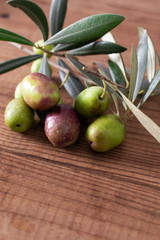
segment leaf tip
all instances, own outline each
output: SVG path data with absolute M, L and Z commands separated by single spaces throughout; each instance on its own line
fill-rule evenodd
M 6 4 L 12 5 L 12 0 L 8 0 L 7 2 L 6 0 Z
M 120 16 L 119 17 L 121 20 L 121 22 L 125 20 L 127 18 L 125 16 L 119 15 L 116 16 Z

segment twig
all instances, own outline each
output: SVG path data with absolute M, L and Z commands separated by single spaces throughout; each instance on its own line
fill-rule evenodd
M 111 84 L 115 86 L 114 87 L 124 88 L 125 90 L 125 87 L 116 83 L 105 77 L 98 73 L 97 71 L 93 70 L 90 69 L 84 66 L 83 66 L 82 70 L 83 70 L 88 73 L 90 73 L 96 76 L 98 76 L 103 82 L 104 79 Z
M 65 57 L 65 54 L 61 53 L 57 53 L 50 51 L 49 51 L 42 47 L 38 45 L 37 47 L 36 45 L 36 48 L 41 50 L 46 53 L 46 54 L 50 56 L 53 55 L 59 57 Z
M 25 52 L 30 54 L 31 55 L 35 54 L 34 53 L 34 52 L 23 46 L 17 43 L 11 42 L 9 42 L 9 43 L 19 49 L 24 51 Z M 68 73 L 68 70 L 56 64 L 49 60 L 48 59 L 49 64 L 66 73 Z
M 50 60 L 48 60 L 48 63 L 52 66 L 56 68 L 61 71 L 63 71 L 67 76 L 68 72 L 70 73 L 69 74 L 76 78 L 81 79 L 79 80 L 85 81 L 91 84 L 96 84 L 94 83 L 93 82 L 93 81 L 77 73 L 75 73 L 72 71 L 70 71 L 67 69 L 55 63 Z M 31 55 L 35 54 L 34 53 L 34 52 L 23 46 L 17 43 L 11 42 L 9 42 L 10 44 L 19 49 Z M 103 78 L 104 80 L 104 77 Z
M 19 49 L 24 51 L 25 52 L 30 54 L 31 55 L 35 54 L 34 53 L 34 52 L 23 46 L 17 43 L 11 42 L 9 42 L 9 43 Z M 49 64 L 66 73 L 68 73 L 68 70 L 56 64 L 49 60 L 48 59 Z
M 9 43 L 19 49 L 24 51 L 25 52 L 29 53 L 31 55 L 35 54 L 34 53 L 34 52 L 19 44 L 14 42 L 9 42 Z

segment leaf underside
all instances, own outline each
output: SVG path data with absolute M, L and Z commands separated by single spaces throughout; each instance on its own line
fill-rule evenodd
M 148 98 L 152 93 L 158 84 L 159 84 L 160 80 L 160 69 L 159 69 L 156 74 L 149 86 L 149 87 L 144 96 L 142 97 L 141 104 L 143 104 Z
M 125 66 L 121 53 L 117 53 L 113 54 L 109 54 L 109 56 L 110 60 L 116 63 L 119 67 L 124 76 L 125 81 L 126 83 L 126 87 L 130 86 L 129 85 L 129 81 L 128 80 Z M 116 42 L 111 32 L 109 32 L 102 37 L 102 41 L 109 41 L 115 43 L 116 43 Z
M 151 82 L 155 74 L 156 66 L 156 53 L 153 42 L 152 41 L 148 33 L 147 32 L 148 38 L 148 52 L 147 67 L 147 74 L 149 82 Z M 140 38 L 144 35 L 143 34 L 146 30 L 141 26 L 139 26 L 138 29 L 138 31 L 140 39 L 142 39 Z
M 132 100 L 133 96 L 133 93 L 135 88 L 137 73 L 137 67 L 138 69 L 137 60 L 137 55 L 136 50 L 133 44 L 131 52 L 131 63 L 130 78 L 130 83 L 129 94 L 128 96 L 129 100 Z
M 127 105 L 138 120 L 149 133 L 160 143 L 160 127 L 147 116 L 132 103 L 123 93 L 119 91 L 120 94 L 124 100 Z
M 140 41 L 139 42 L 137 52 L 137 61 L 138 65 L 137 76 L 134 90 L 133 95 L 132 102 L 134 102 L 138 94 L 141 87 L 145 72 L 146 68 L 147 61 L 148 49 L 147 36 L 147 32 L 145 31 Z
M 51 74 L 48 62 L 46 54 L 43 54 L 42 62 L 40 66 L 39 73 L 41 73 L 45 75 L 50 78 L 51 78 Z

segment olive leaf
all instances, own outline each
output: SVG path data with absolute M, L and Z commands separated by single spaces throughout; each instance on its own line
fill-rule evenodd
M 7 72 L 21 66 L 25 64 L 33 61 L 37 59 L 42 57 L 42 55 L 40 54 L 35 54 L 37 55 L 32 55 L 21 57 L 6 61 L 2 63 L 0 63 L 0 74 Z
M 89 43 L 91 41 L 87 42 L 79 43 L 65 44 L 57 44 L 54 48 L 54 52 L 66 51 L 81 47 Z
M 125 102 L 129 108 L 138 120 L 149 133 L 160 143 L 160 127 L 147 116 L 131 102 L 120 90 L 119 93 L 122 97 Z
M 141 87 L 145 72 L 146 68 L 148 52 L 148 41 L 147 43 L 148 36 L 146 31 L 144 31 L 143 35 L 139 42 L 137 50 L 137 59 L 138 65 L 137 76 L 136 80 L 135 87 L 133 94 L 132 102 L 134 102 L 138 94 Z
M 46 54 L 43 54 L 43 56 L 39 71 L 39 73 L 41 73 L 45 75 L 50 78 L 51 78 L 51 74 L 50 69 L 47 58 Z
M 152 41 L 149 35 L 148 36 L 148 53 L 147 68 L 147 73 L 149 82 L 151 82 L 155 74 L 156 68 L 156 59 L 154 46 Z
M 133 96 L 133 91 L 134 93 L 135 86 L 137 75 L 137 67 L 138 69 L 137 60 L 137 53 L 135 48 L 133 44 L 132 46 L 131 55 L 131 62 L 130 77 L 130 81 L 129 94 L 128 96 L 129 100 L 132 100 Z
M 49 15 L 50 25 L 51 34 L 52 36 L 54 35 L 62 29 L 66 13 L 67 7 L 67 2 L 69 1 L 65 0 L 52 0 L 50 10 L 50 17 Z
M 117 53 L 122 52 L 126 50 L 127 49 L 117 44 L 110 42 L 98 41 L 100 42 L 96 42 L 90 43 L 84 46 L 77 49 L 72 50 L 67 53 L 69 55 L 74 55 L 79 56 L 88 55 L 105 54 Z
M 82 19 L 70 25 L 59 32 L 57 33 L 45 42 L 45 45 L 51 44 L 55 45 L 56 44 L 69 44 L 73 43 L 90 42 L 94 41 L 100 38 L 101 37 L 107 32 L 113 29 L 125 19 L 124 17 L 119 15 L 113 14 L 98 14 L 96 15 L 90 16 Z
M 147 32 L 148 38 L 148 52 L 147 67 L 146 66 L 147 70 L 147 74 L 149 82 L 151 82 L 154 76 L 156 68 L 156 54 L 154 46 L 152 41 L 148 33 Z M 138 27 L 139 38 L 141 39 L 143 35 L 144 31 L 147 31 L 141 26 Z
M 84 83 L 87 88 L 93 86 L 93 85 L 86 81 L 84 81 Z
M 129 84 L 126 71 L 124 62 L 121 54 L 119 53 L 113 53 L 115 54 L 110 54 L 108 55 L 111 61 L 115 62 L 118 65 L 122 72 L 124 76 L 126 84 L 127 89 L 129 85 Z M 102 38 L 102 41 L 109 41 L 115 43 L 116 43 L 116 42 L 111 32 L 106 33 Z
M 160 81 L 160 69 L 159 69 L 156 74 L 149 86 L 148 90 L 146 92 L 142 98 L 141 102 L 140 103 L 141 106 L 148 98 L 152 93 Z
M 69 75 L 66 82 L 64 84 L 65 89 L 66 89 L 70 96 L 74 99 L 76 99 L 77 95 L 82 91 L 85 89 L 83 85 L 79 79 L 69 74 Z M 57 61 L 58 65 L 64 67 L 64 68 L 69 70 L 71 73 L 71 69 L 62 59 L 58 58 L 57 57 Z M 59 74 L 62 82 L 63 82 L 66 76 L 66 73 L 60 70 L 59 69 Z
M 95 62 L 95 63 L 103 73 L 102 75 L 108 78 L 113 81 L 112 77 L 108 68 L 107 68 L 103 65 L 101 63 Z
M 110 60 L 108 60 L 108 64 L 111 76 L 112 76 L 112 80 L 116 83 L 120 85 L 125 87 L 125 81 L 123 73 L 122 74 L 121 70 L 118 65 L 114 62 Z M 126 90 L 125 89 L 121 89 L 121 91 L 125 94 L 126 94 Z
M 19 43 L 22 44 L 32 46 L 34 46 L 34 43 L 27 39 L 13 32 L 9 31 L 5 29 L 0 28 L 0 40 L 6 41 Z
M 88 78 L 94 83 L 97 85 L 102 86 L 103 86 L 103 84 L 101 80 L 99 79 L 100 78 L 91 73 L 89 73 L 84 70 L 83 71 L 83 67 L 87 67 L 86 66 L 77 60 L 73 57 L 69 56 L 66 56 L 66 57 L 75 68 L 81 73 Z
M 42 33 L 45 42 L 47 40 L 48 36 L 48 24 L 46 16 L 43 11 L 38 5 L 31 1 L 27 0 L 11 0 L 7 1 L 7 3 L 12 6 L 18 8 L 24 12 L 39 28 Z

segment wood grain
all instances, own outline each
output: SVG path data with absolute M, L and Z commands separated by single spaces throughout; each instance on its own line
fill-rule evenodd
M 0 186 L 0 240 L 63 240 L 154 240 L 160 240 L 160 150 L 159 145 L 133 117 L 127 124 L 127 134 L 125 142 L 114 150 L 101 154 L 92 152 L 89 148 L 84 139 L 85 126 L 83 126 L 79 140 L 73 145 L 64 149 L 56 149 L 49 143 L 44 134 L 43 125 L 37 121 L 29 131 L 23 134 L 14 133 L 7 129 L 4 123 L 4 111 L 7 104 L 13 97 L 15 87 L 30 70 L 30 64 L 0 76 Z M 159 42 L 160 30 L 159 26 L 160 16 L 159 0 L 130 1 L 102 0 L 97 1 L 69 0 L 65 26 L 86 16 L 102 12 L 122 14 L 127 18 L 113 33 L 119 44 L 127 47 L 128 51 L 122 54 L 128 67 L 130 63 L 130 53 L 132 42 L 136 45 L 138 41 L 137 26 L 141 25 L 147 29 L 154 42 L 159 54 Z M 42 36 L 36 26 L 22 13 L 17 9 L 6 6 L 5 1 L 1 1 L 0 14 L 0 26 L 25 36 L 33 41 L 39 40 Z M 145 104 L 142 110 L 160 126 L 160 119 L 159 96 L 155 96 Z M 0 41 L 0 62 L 26 54 L 7 43 Z M 103 64 L 107 64 L 107 58 L 102 56 L 83 58 L 88 66 L 92 67 L 92 61 L 99 61 Z M 47 15 L 49 11 L 50 1 L 37 0 L 36 2 L 42 7 Z M 71 104 L 71 99 L 63 89 L 62 94 L 64 102 Z M 53 78 L 59 83 L 57 69 L 53 71 Z

